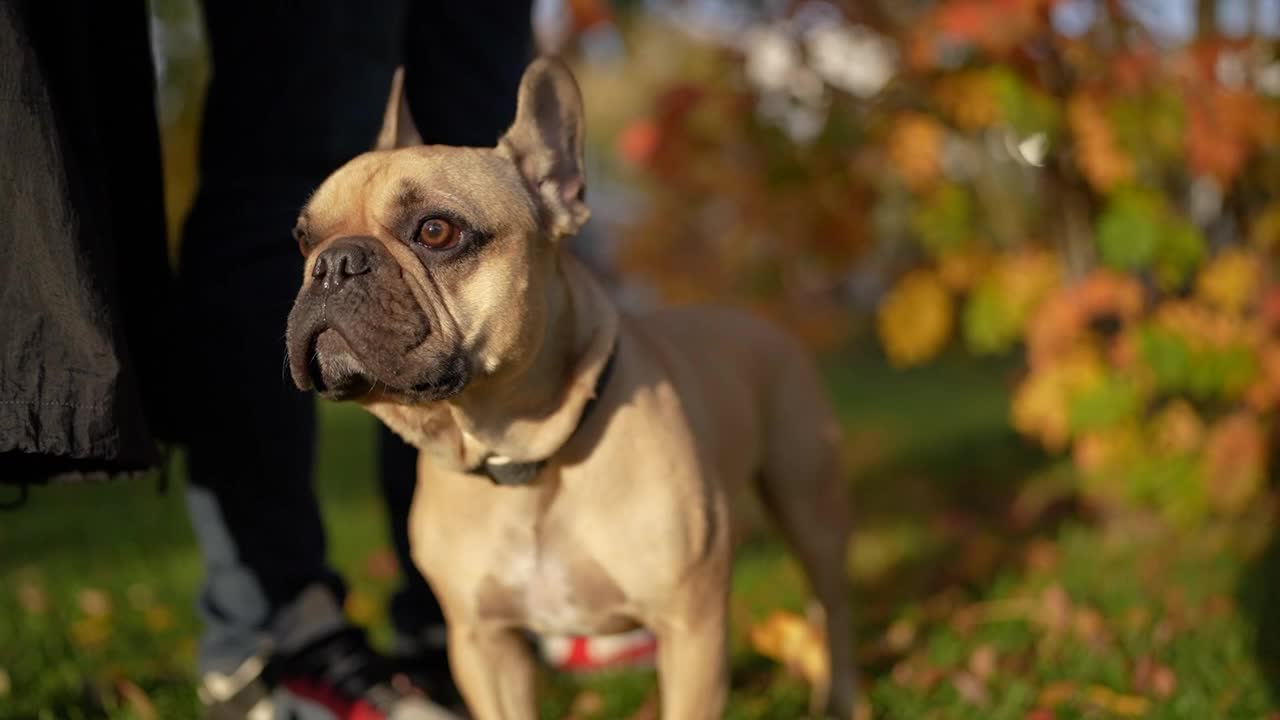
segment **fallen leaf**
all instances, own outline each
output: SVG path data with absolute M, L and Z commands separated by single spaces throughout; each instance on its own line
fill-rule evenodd
M 1057 567 L 1059 559 L 1059 552 L 1056 543 L 1042 539 L 1036 539 L 1029 544 L 1025 552 L 1025 563 L 1028 571 L 1032 573 L 1050 573 Z
M 1051 708 L 1061 704 L 1070 700 L 1076 695 L 1077 689 L 1075 683 L 1068 681 L 1061 681 L 1048 684 L 1043 688 L 1039 694 L 1037 704 Z
M 986 681 L 994 674 L 998 661 L 997 651 L 991 644 L 982 644 L 976 648 L 969 657 L 968 666 L 969 671 L 980 680 Z
M 604 700 L 600 693 L 593 690 L 584 690 L 577 695 L 571 705 L 569 718 L 584 718 L 596 715 L 604 708 Z
M 373 624 L 379 613 L 379 605 L 366 593 L 357 589 L 353 589 L 348 592 L 345 602 L 346 613 L 351 620 L 360 625 L 367 626 Z
M 1056 720 L 1056 715 L 1053 710 L 1045 708 L 1036 708 L 1027 713 L 1024 717 L 1024 720 Z
M 750 631 L 750 642 L 757 652 L 778 662 L 800 675 L 812 685 L 825 688 L 829 677 L 828 659 L 821 631 L 815 624 L 795 614 L 783 611 L 775 611 L 762 622 L 752 627 Z
M 1146 606 L 1134 606 L 1125 613 L 1125 623 L 1130 630 L 1144 630 L 1151 621 L 1151 612 Z
M 951 680 L 953 686 L 961 698 L 974 705 L 981 707 L 986 706 L 990 700 L 984 683 L 968 671 L 961 671 L 952 675 Z
M 1086 692 L 1086 697 L 1090 703 L 1110 713 L 1125 717 L 1138 717 L 1143 716 L 1147 713 L 1150 703 L 1145 697 L 1123 694 L 1101 685 L 1091 685 Z
M 1087 607 L 1080 607 L 1074 611 L 1073 626 L 1077 635 L 1086 641 L 1092 643 L 1097 643 L 1105 640 L 1105 623 L 1101 613 L 1094 609 Z
M 158 717 L 155 707 L 145 692 L 134 683 L 126 679 L 121 679 L 116 682 L 116 691 L 136 716 L 141 720 L 154 720 Z
M 917 627 L 915 623 L 905 619 L 900 619 L 893 622 L 886 631 L 885 640 L 886 646 L 895 652 L 903 653 L 914 643 L 917 633 Z
M 16 592 L 18 602 L 25 612 L 34 615 L 44 614 L 48 608 L 47 596 L 42 586 L 32 580 L 24 580 L 19 583 Z
M 391 548 L 383 547 L 369 553 L 365 560 L 365 570 L 369 577 L 378 580 L 389 580 L 395 578 L 399 570 L 398 560 Z
M 944 677 L 941 670 L 931 665 L 920 655 L 916 654 L 905 659 L 896 664 L 891 671 L 891 677 L 899 686 L 923 692 L 931 689 Z
M 1052 631 L 1060 631 L 1066 629 L 1071 621 L 1072 615 L 1072 603 L 1065 590 L 1059 584 L 1052 584 L 1041 593 L 1039 618 L 1042 623 Z
M 82 613 L 90 618 L 100 618 L 110 614 L 112 607 L 110 596 L 105 591 L 94 588 L 87 588 L 80 591 L 77 597 L 77 603 Z
M 70 634 L 73 644 L 82 649 L 92 649 L 101 646 L 110 636 L 112 632 L 112 626 L 105 616 L 85 616 L 73 622 L 70 628 Z
M 1141 692 L 1151 694 L 1163 699 L 1172 696 L 1176 689 L 1177 681 L 1174 671 L 1169 667 L 1160 663 L 1151 657 L 1144 655 L 1138 659 L 1135 665 L 1133 682 L 1135 689 Z

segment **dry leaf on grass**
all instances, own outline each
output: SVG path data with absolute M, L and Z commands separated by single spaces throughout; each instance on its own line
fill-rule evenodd
M 759 653 L 782 664 L 802 677 L 813 686 L 825 688 L 829 675 L 829 670 L 825 645 L 820 628 L 802 617 L 785 611 L 775 611 L 762 622 L 752 627 L 750 631 L 751 646 Z
M 994 674 L 998 663 L 998 657 L 995 648 L 989 644 L 981 644 L 971 653 L 968 663 L 968 670 L 977 678 L 985 682 Z
M 1120 693 L 1101 685 L 1091 685 L 1086 692 L 1086 697 L 1090 703 L 1105 711 L 1121 717 L 1140 717 L 1146 715 L 1149 709 L 1150 703 L 1146 698 Z
M 989 696 L 984 683 L 971 673 L 966 671 L 961 671 L 952 675 L 951 680 L 953 686 L 962 699 L 974 705 L 984 708 L 989 702 Z
M 16 592 L 18 603 L 27 614 L 40 615 L 46 613 L 48 606 L 47 594 L 41 585 L 35 581 L 29 580 L 24 580 L 19 582 Z
M 83 649 L 93 649 L 101 646 L 109 639 L 112 633 L 112 626 L 106 616 L 98 616 L 94 617 L 84 617 L 73 622 L 70 628 L 70 637 L 73 644 L 77 647 Z
M 593 690 L 584 690 L 575 697 L 571 705 L 568 720 L 580 720 L 596 716 L 604 707 L 604 699 L 599 693 Z
M 116 691 L 135 716 L 141 720 L 157 720 L 158 716 L 155 708 L 147 694 L 136 684 L 126 679 L 121 679 L 116 682 Z
M 389 580 L 394 578 L 399 570 L 398 560 L 391 548 L 383 547 L 369 553 L 365 559 L 365 571 L 370 578 L 381 580 Z
M 1072 699 L 1076 695 L 1077 689 L 1075 683 L 1068 681 L 1049 683 L 1039 693 L 1037 704 L 1049 708 L 1053 708 Z
M 1175 673 L 1169 666 L 1162 664 L 1147 654 L 1138 659 L 1135 665 L 1133 682 L 1135 689 L 1141 692 L 1151 694 L 1161 699 L 1170 697 L 1176 689 L 1177 681 Z
M 103 617 L 111 613 L 112 606 L 110 597 L 105 591 L 94 588 L 87 588 L 80 591 L 77 597 L 77 605 L 86 616 L 94 618 Z

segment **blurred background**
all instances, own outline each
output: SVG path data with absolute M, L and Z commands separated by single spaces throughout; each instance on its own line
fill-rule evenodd
M 1280 356 L 1280 0 L 538 0 L 534 17 L 541 47 L 571 59 L 587 100 L 590 224 L 575 245 L 630 307 L 709 301 L 736 304 L 776 320 L 815 348 L 844 421 L 858 524 L 849 561 L 868 718 L 1280 718 L 1280 540 L 1274 484 Z M 148 480 L 37 489 L 25 509 L 0 515 L 0 718 L 194 718 L 195 595 L 201 569 L 180 493 Z M 741 550 L 733 599 L 733 719 L 802 717 L 816 649 L 799 569 L 765 528 Z M 346 611 L 387 637 L 384 601 L 397 576 L 373 475 L 374 421 L 353 407 L 322 404 L 319 473 L 334 559 L 353 584 Z M 172 237 L 190 201 L 202 91 L 209 72 L 195 0 L 151 1 Z M 544 718 L 656 718 L 653 676 L 632 674 L 587 679 L 547 678 L 542 694 Z M 183 482 L 181 454 L 170 469 L 170 483 Z

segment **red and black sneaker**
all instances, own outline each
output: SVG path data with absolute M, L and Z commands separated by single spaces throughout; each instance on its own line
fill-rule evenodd
M 274 656 L 257 672 L 249 665 L 231 676 L 236 682 L 211 682 L 212 678 L 206 678 L 201 691 L 208 720 L 396 720 L 459 720 L 459 716 L 431 700 L 398 671 L 397 664 L 371 649 L 363 630 L 356 627 L 343 627 L 308 644 L 291 654 Z

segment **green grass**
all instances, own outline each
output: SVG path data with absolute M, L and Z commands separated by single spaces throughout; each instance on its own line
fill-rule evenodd
M 1270 534 L 1274 513 L 1264 506 L 1242 521 L 1184 537 L 1147 518 L 1101 521 L 1085 516 L 1073 503 L 1060 468 L 1013 435 L 1006 426 L 1007 368 L 954 357 L 928 370 L 895 372 L 870 353 L 851 353 L 826 362 L 828 377 L 846 426 L 859 529 L 850 563 L 864 694 L 877 718 L 1267 718 L 1280 706 L 1280 542 Z M 190 678 L 199 628 L 192 602 L 202 573 L 180 493 L 183 461 L 178 456 L 168 493 L 149 481 L 36 488 L 26 508 L 0 517 L 0 718 L 145 718 L 182 719 L 198 714 Z M 386 639 L 383 601 L 395 582 L 376 568 L 389 543 L 371 467 L 374 425 L 354 407 L 323 405 L 319 480 L 334 561 L 353 583 L 352 613 Z M 803 610 L 806 596 L 797 566 L 770 536 L 750 540 L 740 553 L 734 584 L 733 696 L 728 717 L 793 719 L 803 715 L 808 692 L 787 670 L 751 651 L 745 631 L 774 609 Z M 543 717 L 652 718 L 653 674 L 640 673 L 590 679 L 545 678 Z

